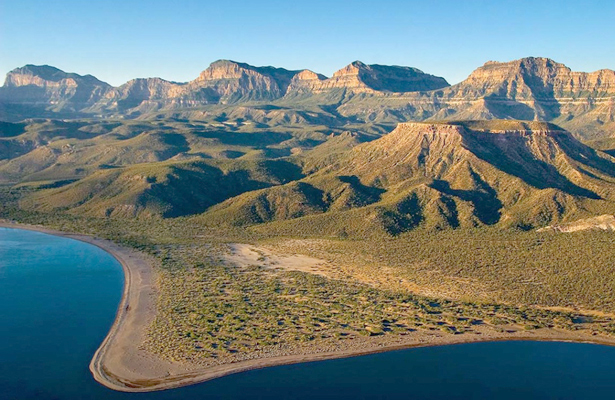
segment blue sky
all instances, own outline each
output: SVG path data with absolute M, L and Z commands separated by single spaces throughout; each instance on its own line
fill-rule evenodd
M 25 64 L 49 64 L 69 72 L 92 75 L 117 86 L 132 78 L 157 76 L 168 80 L 185 81 L 193 79 L 212 62 L 218 59 L 231 59 L 257 65 L 270 65 L 292 69 L 307 68 L 327 75 L 355 60 L 371 63 L 413 66 L 433 74 L 445 77 L 451 84 L 461 81 L 474 69 L 489 60 L 507 61 L 527 56 L 545 56 L 567 65 L 574 70 L 591 71 L 603 68 L 615 69 L 615 1 L 492 0 L 372 1 L 319 1 L 232 0 L 210 1 L 178 0 L 170 1 L 92 0 L 68 1 L 0 0 L 0 75 Z

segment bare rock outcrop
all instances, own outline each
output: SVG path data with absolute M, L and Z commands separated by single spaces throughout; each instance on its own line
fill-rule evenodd
M 51 66 L 42 66 L 28 65 L 12 70 L 7 74 L 4 86 L 0 92 L 0 101 L 5 102 L 49 106 L 67 109 L 73 111 L 78 111 L 93 104 L 102 99 L 112 87 L 108 84 L 90 75 L 83 76 L 73 73 L 67 73 Z
M 574 222 L 563 224 L 549 226 L 536 230 L 539 232 L 546 232 L 550 231 L 566 233 L 589 230 L 599 230 L 613 232 L 615 231 L 615 216 L 608 214 L 591 218 L 583 219 Z
M 228 60 L 220 60 L 213 63 L 194 80 L 186 85 L 181 97 L 198 100 L 215 101 L 223 103 L 234 103 L 245 100 L 273 100 L 283 96 L 297 71 L 290 71 L 282 68 L 268 67 L 255 67 L 244 63 L 240 63 Z
M 370 65 L 366 65 L 360 61 L 356 61 L 335 72 L 331 78 L 324 80 L 320 79 L 311 86 L 312 93 L 321 93 L 331 89 L 342 88 L 357 93 L 400 92 L 412 92 L 433 90 L 443 88 L 449 86 L 445 79 L 427 74 L 416 68 L 396 66 Z

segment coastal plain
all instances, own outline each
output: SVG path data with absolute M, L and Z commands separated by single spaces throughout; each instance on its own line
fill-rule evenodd
M 351 356 L 410 347 L 499 340 L 544 340 L 573 341 L 614 344 L 610 329 L 615 325 L 609 312 L 572 309 L 513 307 L 508 305 L 451 301 L 413 295 L 409 288 L 393 291 L 388 289 L 394 276 L 391 272 L 377 280 L 356 272 L 353 279 L 347 268 L 336 267 L 340 263 L 302 255 L 297 246 L 315 245 L 314 241 L 293 239 L 276 243 L 266 239 L 261 245 L 224 244 L 219 240 L 213 240 L 219 250 L 209 248 L 210 253 L 220 257 L 220 264 L 236 270 L 257 269 L 269 279 L 276 269 L 292 275 L 299 272 L 308 283 L 314 272 L 323 280 L 317 282 L 319 294 L 304 290 L 310 285 L 290 287 L 303 292 L 298 305 L 291 304 L 291 315 L 278 304 L 262 310 L 257 303 L 250 311 L 276 316 L 275 324 L 270 325 L 258 315 L 261 338 L 267 334 L 279 335 L 278 343 L 268 343 L 253 334 L 245 336 L 259 347 L 239 349 L 233 342 L 231 333 L 225 339 L 227 350 L 221 346 L 217 357 L 203 356 L 204 341 L 197 335 L 192 315 L 180 309 L 187 307 L 195 308 L 202 305 L 186 292 L 203 290 L 190 274 L 181 273 L 181 282 L 162 280 L 160 276 L 167 273 L 160 258 L 116 244 L 99 237 L 105 235 L 101 230 L 95 237 L 52 230 L 39 226 L 3 223 L 3 226 L 35 230 L 85 241 L 100 247 L 114 255 L 123 265 L 126 278 L 124 295 L 114 324 L 92 361 L 91 368 L 96 380 L 111 388 L 123 391 L 148 391 L 165 389 L 200 382 L 233 373 L 269 366 Z M 317 331 L 319 336 L 283 337 L 278 322 L 284 318 L 292 320 L 299 315 L 298 321 L 316 321 L 322 327 L 299 327 L 293 333 L 314 335 Z M 312 304 L 304 308 L 300 304 L 314 299 L 325 303 L 328 308 L 345 304 L 353 314 L 328 313 Z M 180 333 L 191 326 L 191 335 L 168 335 L 168 328 L 156 326 L 156 319 L 178 324 Z M 224 329 L 225 323 L 221 321 L 207 324 L 204 331 Z M 368 295 L 367 302 L 358 302 L 345 296 Z M 332 284 L 336 293 L 323 295 L 323 286 Z M 77 227 L 64 221 L 59 227 L 68 230 Z M 282 303 L 288 295 L 281 292 L 275 302 Z M 164 292 L 177 285 L 180 293 Z M 236 308 L 246 299 L 242 298 L 232 304 Z M 252 288 L 257 279 L 247 281 Z M 169 310 L 169 303 L 173 303 L 177 309 Z M 355 290 L 347 295 L 343 290 Z M 235 310 L 229 314 L 241 314 Z

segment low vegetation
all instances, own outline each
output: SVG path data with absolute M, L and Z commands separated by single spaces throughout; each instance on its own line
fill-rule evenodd
M 541 234 L 524 232 L 444 232 L 424 231 L 398 236 L 356 240 L 348 239 L 279 237 L 250 229 L 208 228 L 188 218 L 126 220 L 78 217 L 70 215 L 24 212 L 5 205 L 1 217 L 65 230 L 83 232 L 107 238 L 151 254 L 159 260 L 158 281 L 161 295 L 158 302 L 158 315 L 150 329 L 145 345 L 147 349 L 167 359 L 209 365 L 261 357 L 361 348 L 372 343 L 390 343 L 416 333 L 439 335 L 479 335 L 489 331 L 524 331 L 550 327 L 558 329 L 592 333 L 598 336 L 615 334 L 615 300 L 613 292 L 613 237 L 603 233 L 581 233 L 565 237 L 550 233 Z M 243 266 L 222 262 L 229 242 L 261 244 L 281 254 L 307 254 L 328 259 L 337 273 L 327 277 L 302 272 L 272 269 L 258 263 Z
M 506 305 L 484 301 L 476 302 L 440 299 L 415 295 L 402 287 L 385 289 L 383 284 L 365 284 L 353 279 L 331 279 L 303 272 L 289 271 L 274 271 L 258 265 L 242 267 L 215 262 L 222 250 L 206 246 L 189 247 L 179 246 L 164 246 L 156 249 L 164 264 L 159 277 L 162 290 L 159 313 L 150 333 L 147 344 L 149 350 L 173 360 L 187 360 L 198 363 L 212 364 L 258 357 L 339 350 L 353 344 L 366 343 L 372 337 L 394 338 L 408 335 L 416 331 L 472 335 L 484 333 L 484 329 L 505 330 L 529 330 L 551 327 L 568 330 L 582 329 L 599 334 L 615 334 L 615 319 L 603 316 L 597 318 L 570 310 L 558 311 L 535 307 Z

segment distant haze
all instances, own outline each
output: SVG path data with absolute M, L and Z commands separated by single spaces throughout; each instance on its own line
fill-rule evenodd
M 507 61 L 528 56 L 550 57 L 578 71 L 590 71 L 615 67 L 614 29 L 615 3 L 602 1 L 583 3 L 575 1 L 526 1 L 504 2 L 482 1 L 461 2 L 446 0 L 437 2 L 384 0 L 379 2 L 357 1 L 350 3 L 343 1 L 286 2 L 270 0 L 259 1 L 211 2 L 180 0 L 172 2 L 153 0 L 146 3 L 131 1 L 86 2 L 71 0 L 48 2 L 24 0 L 17 2 L 0 2 L 0 75 L 25 64 L 50 65 L 81 74 L 92 74 L 104 81 L 117 86 L 135 77 L 161 77 L 168 80 L 183 82 L 191 80 L 216 59 L 234 59 L 257 65 L 270 65 L 292 69 L 308 68 L 328 76 L 351 60 L 360 60 L 366 63 L 411 66 L 447 79 L 451 85 L 465 79 L 475 67 L 487 60 Z

